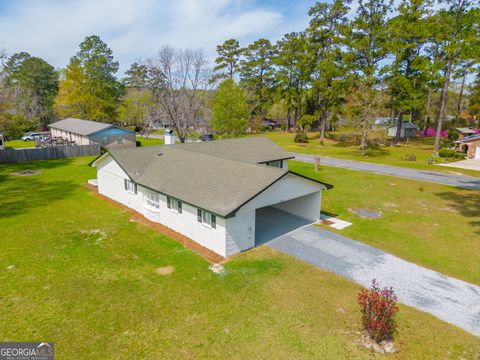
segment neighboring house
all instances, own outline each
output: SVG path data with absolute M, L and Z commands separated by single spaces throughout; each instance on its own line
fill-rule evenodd
M 419 129 L 418 126 L 410 122 L 403 122 L 402 125 L 400 135 L 401 138 L 416 137 Z M 397 130 L 397 126 L 396 124 L 388 127 L 388 136 L 395 137 L 396 135 Z
M 73 118 L 69 118 L 50 124 L 51 134 L 53 138 L 62 138 L 67 141 L 73 142 L 79 145 L 86 145 L 94 143 L 97 143 L 109 148 L 120 147 L 136 147 L 136 142 L 135 133 L 129 130 L 110 124 L 92 121 Z
M 188 237 L 203 246 L 223 256 L 228 256 L 251 248 L 259 244 L 260 232 L 274 230 L 285 225 L 285 217 L 294 224 L 300 218 L 306 223 L 314 223 L 319 219 L 322 191 L 333 186 L 297 175 L 288 170 L 288 159 L 293 158 L 290 154 L 266 138 L 259 137 L 125 149 L 111 149 L 91 164 L 97 168 L 98 192 L 137 211 L 153 222 L 160 223 Z M 284 215 L 280 220 L 278 214 Z
M 5 139 L 3 135 L 4 134 L 0 132 L 0 150 L 4 150 L 5 148 Z
M 374 122 L 372 126 L 372 130 L 375 131 L 385 131 L 391 123 L 392 121 L 393 120 L 389 117 L 377 117 Z
M 457 149 L 465 153 L 469 159 L 480 159 L 480 134 L 476 134 L 464 138 L 460 140 L 456 141 Z
M 456 130 L 459 134 L 459 140 L 464 139 L 464 138 L 475 134 L 476 132 L 473 130 L 469 128 L 463 127 L 459 127 L 461 128 L 456 128 Z

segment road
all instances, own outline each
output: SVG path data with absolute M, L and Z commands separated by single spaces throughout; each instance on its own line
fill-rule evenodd
M 476 190 L 480 190 L 480 178 L 471 177 L 469 176 L 449 174 L 439 172 L 413 169 L 387 165 L 364 162 L 326 157 L 321 157 L 321 165 L 324 165 L 354 170 L 370 172 L 378 174 L 398 177 L 452 186 Z M 314 163 L 314 155 L 297 153 L 291 153 L 297 161 Z
M 404 260 L 373 247 L 317 227 L 310 225 L 280 236 L 266 244 L 271 247 L 307 262 L 317 267 L 340 275 L 366 287 L 370 286 L 372 279 L 376 279 L 383 288 L 392 286 L 400 302 L 431 314 L 443 320 L 460 327 L 473 334 L 480 336 L 480 286 L 453 278 Z

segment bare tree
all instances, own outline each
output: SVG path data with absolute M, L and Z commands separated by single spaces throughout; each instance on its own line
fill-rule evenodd
M 185 142 L 188 132 L 203 125 L 205 121 L 205 105 L 207 98 L 206 92 L 212 85 L 210 81 L 211 72 L 207 67 L 207 62 L 203 50 L 178 49 L 168 46 L 163 46 L 156 56 L 147 60 L 148 74 L 148 84 L 152 91 L 154 99 L 160 110 L 159 114 L 163 114 L 168 121 L 170 126 L 175 130 L 180 141 Z

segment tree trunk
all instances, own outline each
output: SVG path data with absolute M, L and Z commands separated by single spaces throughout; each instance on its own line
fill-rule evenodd
M 290 125 L 291 127 L 290 120 L 291 114 L 291 110 L 289 107 L 287 110 L 286 122 L 286 126 L 285 131 L 288 132 L 290 131 Z
M 426 110 L 424 120 L 424 124 L 423 128 L 424 134 L 425 135 L 428 125 L 428 123 L 430 119 L 430 112 L 431 102 L 432 92 L 432 88 L 429 88 L 429 89 L 426 106 Z
M 437 115 L 437 130 L 435 140 L 434 153 L 437 155 L 440 147 L 441 133 L 443 120 L 445 113 L 446 103 L 448 96 L 448 90 L 450 79 L 453 62 L 453 60 L 449 58 L 447 65 L 444 81 L 444 84 L 441 93 L 439 105 L 439 111 Z
M 461 107 L 462 103 L 464 90 L 466 77 L 467 75 L 467 66 L 466 64 L 463 71 L 462 80 L 459 96 L 459 99 L 457 104 L 457 108 L 456 121 L 458 125 L 460 110 L 461 112 Z
M 326 113 L 322 113 L 321 122 L 320 140 L 322 143 L 325 139 L 326 125 L 326 122 L 327 118 Z
M 366 119 L 364 119 L 362 129 L 361 146 L 362 156 L 365 156 L 365 152 L 367 136 L 367 131 L 368 123 Z
M 403 110 L 400 110 L 398 116 L 397 123 L 397 127 L 395 140 L 398 145 L 400 143 L 401 133 L 403 121 Z

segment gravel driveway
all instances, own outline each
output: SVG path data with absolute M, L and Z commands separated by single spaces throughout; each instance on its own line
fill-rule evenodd
M 268 246 L 286 253 L 320 268 L 336 273 L 364 286 L 369 287 L 372 279 L 377 279 L 381 286 L 393 287 L 400 302 L 429 313 L 452 324 L 456 325 L 473 334 L 480 336 L 480 287 L 436 272 L 406 261 L 375 248 L 317 227 L 310 225 L 281 236 L 269 242 Z
M 364 162 L 326 157 L 321 157 L 321 164 L 324 165 L 362 171 L 370 172 L 378 174 L 398 177 L 441 184 L 465 188 L 477 190 L 480 190 L 480 178 L 471 177 L 469 176 L 448 174 L 434 171 L 417 170 L 408 168 Z M 290 154 L 298 161 L 314 163 L 314 155 L 295 153 Z

